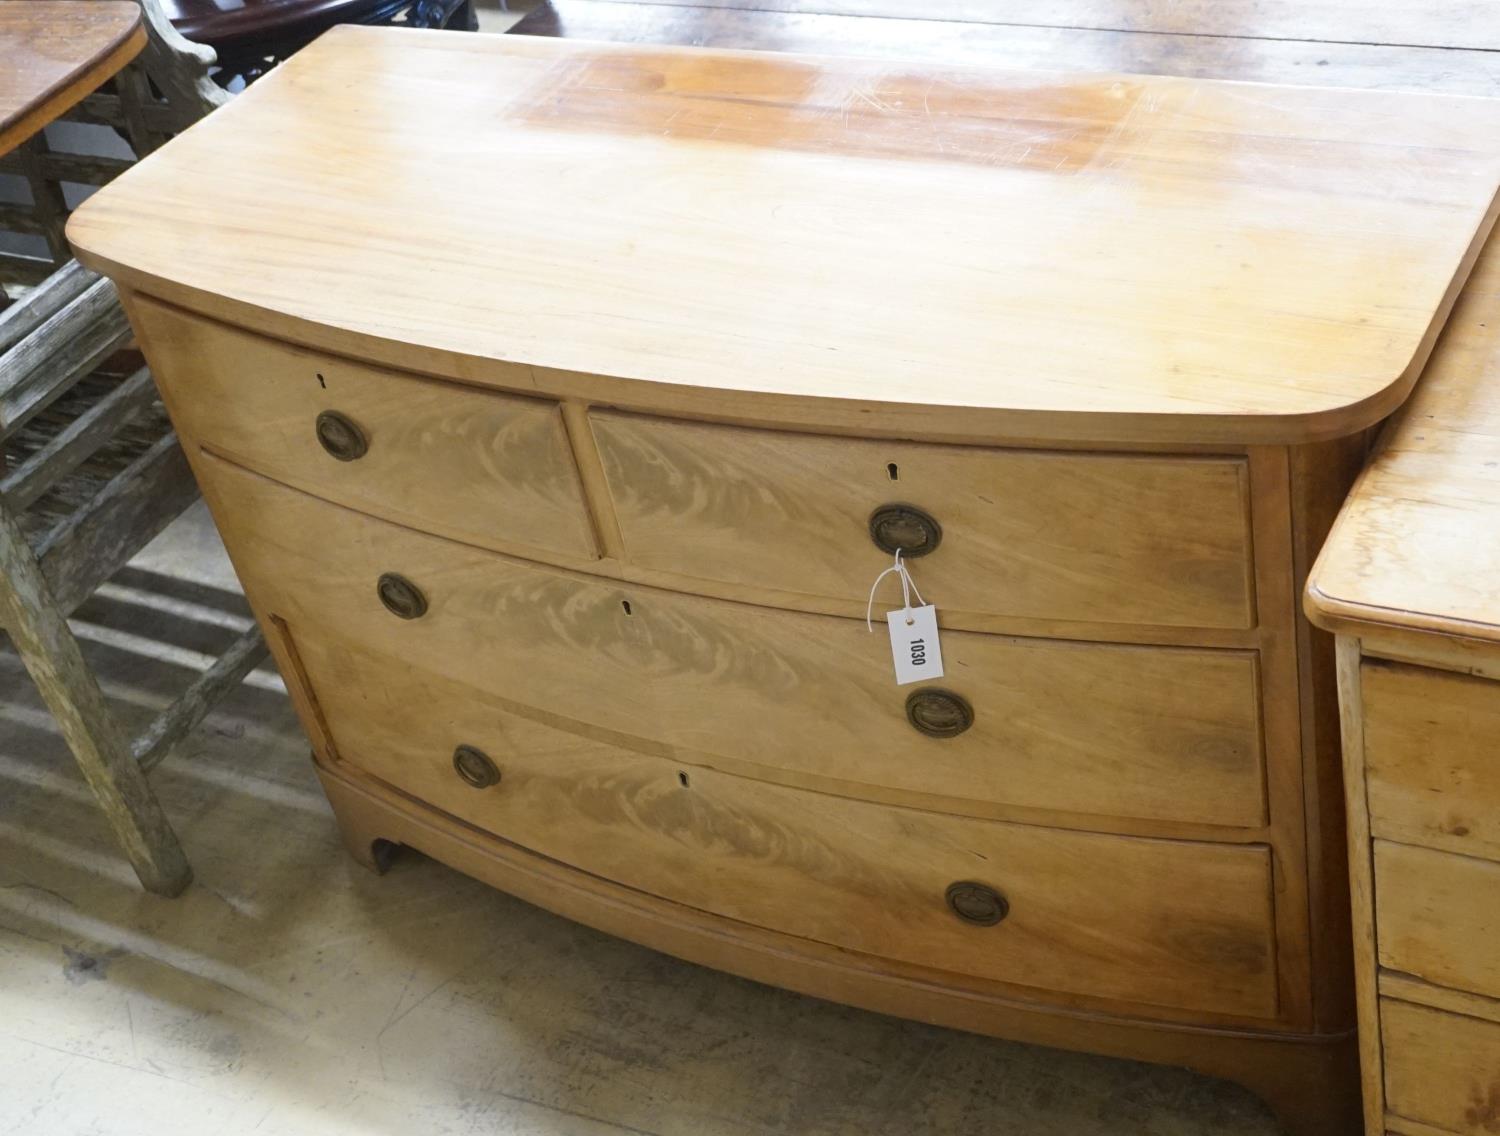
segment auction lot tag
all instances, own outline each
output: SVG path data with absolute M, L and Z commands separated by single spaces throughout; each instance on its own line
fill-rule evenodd
M 889 611 L 887 618 L 897 685 L 942 677 L 943 667 L 935 605 L 927 605 L 914 608 L 905 607 Z

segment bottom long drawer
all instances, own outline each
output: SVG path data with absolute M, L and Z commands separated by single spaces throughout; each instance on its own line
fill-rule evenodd
M 337 758 L 433 806 L 528 849 L 622 884 L 715 914 L 849 949 L 938 970 L 1088 997 L 1269 1019 L 1277 1010 L 1269 850 L 1263 846 L 1225 845 L 1092 834 L 950 816 L 777 786 L 622 748 L 511 713 L 494 696 L 335 638 L 297 633 L 291 634 Z M 493 762 L 500 779 L 491 785 L 483 758 L 469 753 L 456 769 L 455 751 L 469 745 Z

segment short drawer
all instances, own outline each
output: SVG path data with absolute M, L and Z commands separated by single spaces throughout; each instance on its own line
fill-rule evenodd
M 1106 836 L 957 817 L 778 786 L 623 748 L 519 716 L 498 696 L 319 632 L 300 634 L 295 623 L 290 631 L 338 758 L 453 816 L 562 863 L 704 911 L 908 964 L 1065 994 L 1249 1016 L 1274 1017 L 1277 1002 L 1272 930 L 1270 857 L 1266 848 Z
M 948 811 L 982 811 L 988 805 L 1249 827 L 1266 818 L 1255 655 L 1250 652 L 1114 646 L 953 632 L 943 635 L 947 679 L 904 687 L 895 685 L 885 630 L 867 631 L 864 621 L 770 609 L 628 585 L 497 556 L 341 509 L 209 457 L 199 469 L 240 575 L 258 603 L 302 624 L 335 627 L 376 649 L 448 678 L 482 685 L 517 702 L 588 728 L 610 731 L 628 745 L 696 754 L 725 768 L 850 795 L 920 800 Z M 399 576 L 422 597 L 419 618 L 400 618 L 382 606 L 377 580 Z
M 1360 671 L 1368 804 L 1373 835 L 1500 859 L 1500 682 L 1393 663 L 1365 660 Z
M 322 354 L 204 320 L 144 298 L 134 299 L 130 312 L 176 426 L 187 440 L 312 493 L 410 525 L 488 547 L 592 560 L 598 554 L 559 406 L 549 401 L 501 394 L 382 369 L 332 355 Z
M 951 613 L 1095 623 L 1238 629 L 1253 626 L 1246 465 L 1242 459 L 1063 453 L 849 439 L 674 421 L 616 412 L 594 412 L 593 429 L 629 561 L 645 568 L 708 580 L 862 603 L 896 545 L 913 550 L 912 569 L 925 597 Z
M 1382 999 L 1380 1009 L 1387 1112 L 1429 1127 L 1423 1131 L 1452 1133 L 1456 1136 L 1491 1136 L 1500 1129 L 1500 1024 L 1390 999 Z M 1390 1128 L 1403 1133 L 1415 1130 L 1393 1119 Z
M 1376 931 L 1379 962 L 1383 967 L 1410 974 L 1447 987 L 1500 999 L 1500 863 L 1379 840 L 1374 842 Z

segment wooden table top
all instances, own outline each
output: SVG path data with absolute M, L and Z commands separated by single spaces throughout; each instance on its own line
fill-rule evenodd
M 163 9 L 175 28 L 188 39 L 220 47 L 305 33 L 310 36 L 320 30 L 346 20 L 357 20 L 389 6 L 388 0 L 235 0 L 162 0 Z
M 146 43 L 139 5 L 130 0 L 0 0 L 0 154 L 10 150 L 66 111 L 128 63 Z
M 939 22 L 965 26 L 972 36 L 989 27 L 1062 30 L 1085 45 L 1093 32 L 1123 37 L 1188 35 L 1197 38 L 1238 38 L 1237 59 L 1254 53 L 1256 43 L 1334 44 L 1324 65 L 1339 65 L 1361 54 L 1354 48 L 1380 44 L 1467 50 L 1500 49 L 1500 25 L 1495 22 L 1493 0 L 1432 0 L 1418 5 L 1401 0 L 1003 0 L 924 0 L 920 5 L 908 0 L 541 0 L 524 20 L 537 35 L 550 25 L 573 37 L 603 30 L 607 19 L 620 31 L 653 25 L 658 38 L 678 30 L 713 35 L 754 27 L 759 34 L 817 34 L 817 25 L 796 33 L 793 20 L 756 20 L 758 16 L 814 17 L 832 22 L 841 34 L 820 40 L 820 50 L 843 53 L 845 39 L 861 37 L 860 27 L 839 22 L 843 16 L 920 25 Z M 1186 63 L 1211 66 L 1218 53 L 1212 44 L 1188 44 Z M 1152 44 L 1137 42 L 1136 59 L 1156 52 Z M 1245 77 L 1240 69 L 1223 68 L 1216 77 Z M 854 43 L 859 55 L 875 45 L 874 40 Z M 1419 78 L 1425 69 L 1419 65 L 1400 78 Z M 923 38 L 923 28 L 913 27 L 913 37 Z M 748 20 L 733 13 L 750 13 Z
M 1500 102 L 1435 96 L 623 46 L 345 27 L 332 31 L 239 99 L 92 198 L 71 220 L 69 234 L 85 262 L 165 299 L 296 340 L 497 385 L 518 385 L 518 364 L 618 381 L 772 399 L 818 397 L 838 422 L 902 407 L 956 439 L 1015 437 L 1115 441 L 1280 442 L 1332 437 L 1375 423 L 1403 401 L 1495 209 Z M 499 192 L 527 209 L 497 208 Z
M 512 31 L 585 40 L 835 54 L 982 66 L 1167 75 L 1262 82 L 1500 96 L 1500 25 L 1493 0 L 1108 0 L 800 0 L 543 0 Z

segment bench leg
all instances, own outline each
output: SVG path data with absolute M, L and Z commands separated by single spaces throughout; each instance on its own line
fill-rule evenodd
M 54 601 L 30 545 L 11 512 L 0 503 L 0 625 L 7 630 L 70 747 L 81 770 L 145 889 L 168 897 L 179 894 L 192 879 L 191 867 L 156 797 L 109 710 L 95 676 L 83 658 L 79 645 Z

